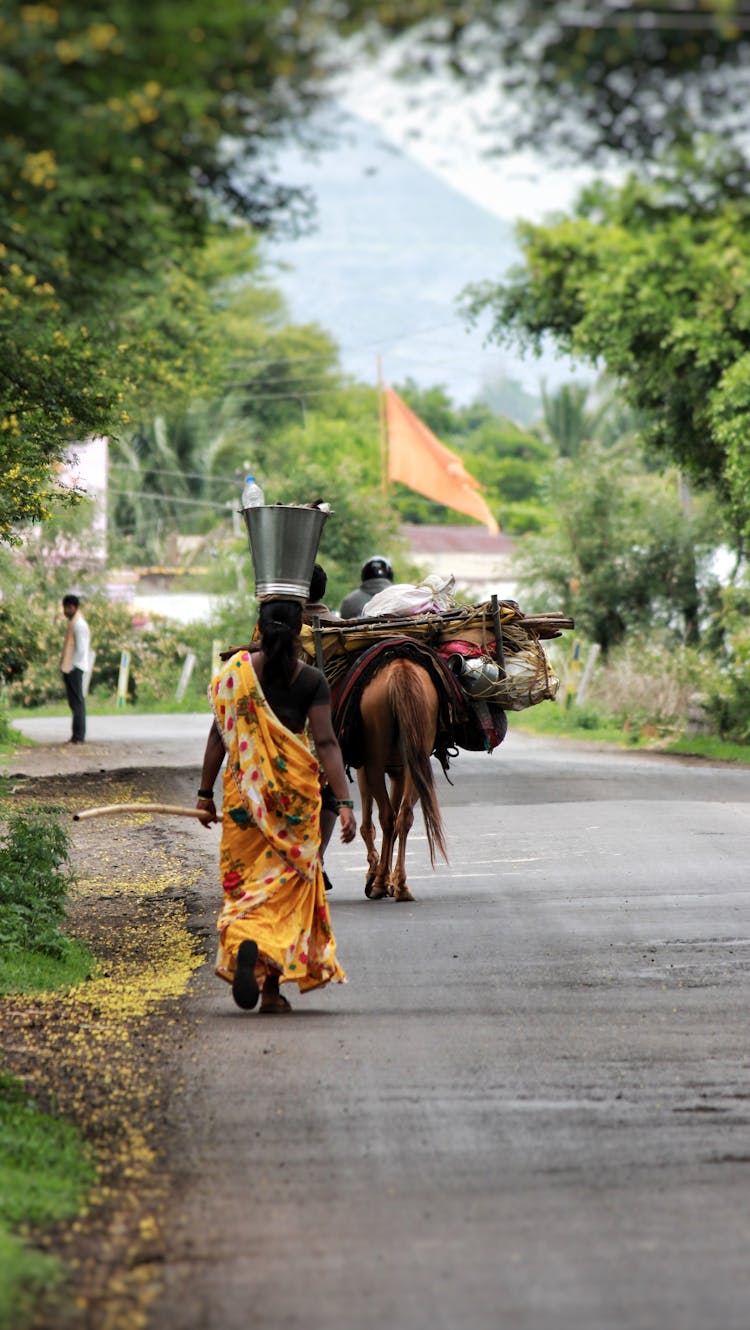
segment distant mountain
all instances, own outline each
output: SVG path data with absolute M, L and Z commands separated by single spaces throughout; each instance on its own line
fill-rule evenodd
M 286 150 L 279 159 L 283 182 L 309 186 L 318 201 L 315 230 L 299 239 L 269 242 L 266 247 L 274 283 L 283 291 L 294 321 L 320 323 L 337 341 L 345 370 L 364 382 L 376 382 L 377 353 L 381 353 L 385 380 L 395 384 L 410 376 L 421 386 L 443 385 L 458 404 L 465 404 L 491 388 L 494 409 L 506 409 L 515 419 L 536 417 L 540 379 L 555 383 L 570 375 L 560 360 L 524 360 L 505 349 L 483 346 L 483 332 L 467 330 L 456 310 L 457 296 L 468 283 L 501 277 L 519 257 L 511 225 L 473 203 L 385 140 L 368 124 L 342 111 L 339 120 L 342 142 L 311 160 L 295 148 Z

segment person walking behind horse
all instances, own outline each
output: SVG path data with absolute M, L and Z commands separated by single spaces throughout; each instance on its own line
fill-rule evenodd
M 68 743 L 78 744 L 85 742 L 86 724 L 86 709 L 84 691 L 84 677 L 89 666 L 90 648 L 90 629 L 81 611 L 79 597 L 69 592 L 62 598 L 62 607 L 67 623 L 60 666 L 66 690 L 68 704 L 72 713 L 72 733 Z
M 318 618 L 323 626 L 334 626 L 340 624 L 340 616 L 326 605 L 322 599 L 326 592 L 328 580 L 326 571 L 319 563 L 315 563 L 310 583 L 309 598 L 303 609 L 303 622 L 312 626 L 314 618 Z
M 385 557 L 377 555 L 368 560 L 362 565 L 360 586 L 347 594 L 340 606 L 341 619 L 348 619 L 360 617 L 364 607 L 373 596 L 393 583 L 393 568 Z
M 206 742 L 197 808 L 207 814 L 207 824 L 217 817 L 212 788 L 225 759 L 220 869 L 225 902 L 218 919 L 219 942 L 215 973 L 232 984 L 233 999 L 242 1009 L 254 1009 L 261 994 L 260 1013 L 279 1013 L 292 1010 L 278 985 L 295 980 L 301 992 L 347 977 L 337 961 L 320 860 L 320 764 L 338 802 L 342 841 L 349 843 L 356 835 L 356 823 L 339 746 L 332 725 L 329 688 L 323 673 L 297 659 L 303 610 L 299 602 L 271 598 L 260 605 L 258 644 L 239 650 L 213 677 L 208 692 L 215 717 Z M 303 732 L 308 719 L 317 754 L 314 758 Z

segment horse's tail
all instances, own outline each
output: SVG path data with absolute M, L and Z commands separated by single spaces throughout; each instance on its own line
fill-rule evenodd
M 388 695 L 392 713 L 397 723 L 404 764 L 413 782 L 422 808 L 431 862 L 434 868 L 437 849 L 448 861 L 441 815 L 436 793 L 430 756 L 431 749 L 434 743 L 437 714 L 437 702 L 433 711 L 430 690 L 435 691 L 427 673 L 420 666 L 408 661 L 396 661 L 398 669 L 391 671 L 388 681 Z

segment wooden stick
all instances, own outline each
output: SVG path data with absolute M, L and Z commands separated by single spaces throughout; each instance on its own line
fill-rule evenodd
M 492 594 L 490 603 L 495 635 L 495 652 L 497 665 L 504 675 L 507 674 L 505 660 L 501 618 L 497 594 Z
M 97 817 L 136 812 L 147 813 L 154 813 L 195 818 L 205 822 L 208 816 L 207 811 L 155 803 L 138 803 L 132 802 L 91 808 L 74 813 L 73 820 L 77 821 Z M 219 813 L 216 820 L 222 822 L 222 817 Z

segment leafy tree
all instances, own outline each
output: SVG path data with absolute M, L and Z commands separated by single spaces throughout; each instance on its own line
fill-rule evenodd
M 553 392 L 542 387 L 543 417 L 540 431 L 562 457 L 575 457 L 584 443 L 592 440 L 607 445 L 622 443 L 626 437 L 632 438 L 636 448 L 640 450 L 640 438 L 645 422 L 624 400 L 616 385 L 602 376 L 595 385 L 573 382 L 563 384 Z
M 102 284 L 158 262 L 176 241 L 202 239 L 212 199 L 261 227 L 290 201 L 290 190 L 272 184 L 264 154 L 267 144 L 305 116 L 319 96 L 319 84 L 332 65 L 321 41 L 320 19 L 308 3 L 288 8 L 278 0 L 219 0 L 210 9 L 200 0 L 185 0 L 178 15 L 169 0 L 154 0 L 147 6 L 112 0 L 105 14 L 92 3 L 10 5 L 3 26 L 5 148 L 2 165 L 4 209 L 11 224 L 8 256 L 57 288 L 61 298 L 76 309 L 98 300 Z
M 210 217 L 234 215 L 261 229 L 285 216 L 293 225 L 301 218 L 300 193 L 272 176 L 267 149 L 291 131 L 306 136 L 310 110 L 331 90 L 330 75 L 350 55 L 331 38 L 364 31 L 370 44 L 409 31 L 410 75 L 441 65 L 476 83 L 504 68 L 506 84 L 524 94 L 526 115 L 513 115 L 520 132 L 548 147 L 553 136 L 579 146 L 582 123 L 585 143 L 650 155 L 654 145 L 684 141 L 695 126 L 712 128 L 747 99 L 744 35 L 749 20 L 746 0 L 705 0 L 695 12 L 654 10 L 649 0 L 608 4 L 585 22 L 572 17 L 566 4 L 535 1 L 406 0 L 396 8 L 379 0 L 354 0 L 336 5 L 310 0 L 291 6 L 281 0 L 218 0 L 208 10 L 202 0 L 153 0 L 148 6 L 113 0 L 104 11 L 89 0 L 8 1 L 0 28 L 2 83 L 0 178 L 0 431 L 4 464 L 0 494 L 0 540 L 13 540 L 14 524 L 45 516 L 50 470 L 70 440 L 121 426 L 122 384 L 139 378 L 121 324 L 123 309 L 132 307 L 132 282 L 158 278 L 182 250 L 201 244 Z M 723 172 L 723 188 L 737 194 L 748 182 L 741 154 Z
M 155 0 L 146 6 L 115 0 L 104 10 L 87 0 L 9 3 L 0 25 L 0 64 L 3 95 L 0 129 L 0 437 L 4 464 L 0 486 L 0 540 L 15 540 L 14 525 L 44 518 L 55 490 L 53 469 L 70 441 L 96 431 L 111 434 L 129 423 L 126 400 L 133 385 L 160 378 L 165 389 L 187 383 L 189 366 L 181 362 L 196 273 L 186 270 L 186 253 L 201 247 L 212 218 L 236 216 L 258 231 L 281 219 L 294 226 L 304 214 L 300 192 L 273 178 L 268 149 L 292 131 L 305 138 L 310 111 L 327 91 L 336 59 L 331 35 L 379 8 L 355 3 L 330 10 L 312 0 L 290 7 L 284 0 L 219 0 L 209 9 L 200 1 Z M 200 343 L 210 356 L 211 344 L 195 326 L 190 359 Z M 276 381 L 286 373 L 270 358 L 264 374 Z
M 529 604 L 553 605 L 575 617 L 577 630 L 607 651 L 625 638 L 626 634 L 661 629 L 678 641 L 695 642 L 702 608 L 698 587 L 712 585 L 708 567 L 718 536 L 718 520 L 709 505 L 699 505 L 693 515 L 684 509 L 675 472 L 658 476 L 645 472 L 628 445 L 610 450 L 591 443 L 584 445 L 576 460 L 562 459 L 555 467 L 549 486 L 548 502 L 558 521 L 553 531 L 528 539 L 521 550 L 522 582 L 528 592 Z
M 169 531 L 205 532 L 228 505 L 236 507 L 238 491 L 246 466 L 257 467 L 259 454 L 282 425 L 304 419 L 305 411 L 338 389 L 341 378 L 332 341 L 319 329 L 288 324 L 283 299 L 265 280 L 257 245 L 245 228 L 235 228 L 228 234 L 212 234 L 207 244 L 171 276 L 169 288 L 155 289 L 124 315 L 132 355 L 141 367 L 137 381 L 128 385 L 126 400 L 128 422 L 111 444 L 111 535 L 124 537 L 123 558 L 130 544 L 157 561 Z M 166 359 L 159 356 L 159 341 L 166 337 L 171 351 Z
M 562 385 L 552 393 L 542 388 L 543 422 L 545 435 L 554 443 L 561 457 L 575 457 L 584 442 L 592 438 L 592 421 L 587 407 L 589 396 L 589 386 L 575 382 Z
M 504 285 L 476 287 L 467 299 L 468 312 L 492 311 L 495 338 L 538 348 L 546 335 L 551 335 L 561 349 L 605 368 L 620 385 L 625 402 L 642 416 L 644 439 L 663 458 L 676 461 L 699 484 L 714 484 L 728 502 L 738 533 L 745 537 L 750 530 L 750 466 L 745 445 L 750 408 L 750 201 L 746 198 L 729 199 L 713 187 L 715 179 L 699 160 L 684 159 L 683 168 L 650 185 L 631 179 L 622 189 L 599 184 L 584 192 L 575 215 L 543 226 L 522 225 L 519 230 L 526 264 Z
M 750 5 L 746 0 L 704 0 L 690 7 L 675 0 L 608 0 L 601 4 L 575 7 L 557 0 L 441 0 L 440 8 L 427 2 L 421 7 L 424 21 L 413 33 L 407 48 L 406 72 L 417 85 L 420 73 L 449 71 L 471 88 L 494 82 L 500 91 L 496 124 L 485 125 L 492 148 L 531 145 L 580 158 L 615 153 L 629 161 L 649 161 L 671 147 L 693 141 L 704 132 L 734 133 L 739 146 L 750 87 L 747 58 Z M 414 9 L 407 4 L 401 7 L 401 23 L 407 27 L 414 23 Z

